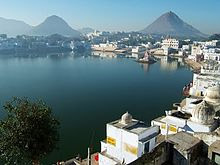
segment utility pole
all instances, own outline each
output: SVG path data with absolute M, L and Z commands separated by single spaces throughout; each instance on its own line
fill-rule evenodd
M 90 165 L 90 148 L 88 146 L 88 154 L 87 161 L 87 165 Z

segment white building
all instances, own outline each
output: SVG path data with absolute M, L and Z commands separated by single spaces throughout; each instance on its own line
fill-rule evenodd
M 220 50 L 217 48 L 205 48 L 204 50 L 203 48 L 204 60 L 212 60 L 216 61 L 220 63 Z
M 153 47 L 153 46 L 151 42 L 146 43 L 148 44 L 140 44 L 143 46 L 148 49 L 154 48 Z
M 129 113 L 125 113 L 121 118 L 121 119 L 107 124 L 106 129 L 107 138 L 105 141 L 101 141 L 101 151 L 99 154 L 99 165 L 109 165 L 124 164 L 128 164 L 132 162 L 143 155 L 144 153 L 149 152 L 155 147 L 156 140 L 156 136 L 157 136 L 159 132 L 159 128 L 157 126 L 151 127 L 147 127 L 146 124 L 140 121 L 133 119 L 131 115 Z
M 146 47 L 144 46 L 137 46 L 132 48 L 132 53 L 140 53 L 146 51 Z
M 181 48 L 178 52 L 178 56 L 180 56 L 180 57 L 185 55 L 187 53 L 182 49 Z
M 93 45 L 92 44 L 91 49 L 95 51 L 112 52 L 119 48 L 117 44 L 118 43 L 112 43 L 106 42 L 108 43 L 102 43 L 97 45 Z
M 192 45 L 191 51 L 191 55 L 194 56 L 198 55 L 202 55 L 202 49 L 201 45 Z
M 169 55 L 171 51 L 171 49 L 167 47 L 163 47 L 163 54 L 165 55 Z
M 165 49 L 169 48 L 174 49 L 176 49 L 176 51 L 179 47 L 179 41 L 175 39 L 169 38 L 168 39 L 164 39 L 162 42 L 162 48 Z
M 190 89 L 190 95 L 193 96 L 197 97 L 204 96 L 205 93 L 207 88 L 215 85 L 216 85 L 220 83 L 220 66 L 219 64 L 217 65 L 208 65 L 204 67 L 201 68 L 201 72 L 199 74 L 195 73 L 194 72 L 193 79 L 193 85 Z
M 190 45 L 182 45 L 182 49 L 185 50 L 190 50 Z
M 94 37 L 98 37 L 102 35 L 102 32 L 95 30 L 94 32 L 87 34 L 87 36 L 89 39 L 93 39 Z
M 218 42 L 218 40 L 214 40 L 210 41 L 200 42 L 195 42 L 193 43 L 198 43 L 199 44 L 203 47 L 216 47 Z
M 212 60 L 216 61 L 220 63 L 220 53 L 204 53 L 204 60 Z

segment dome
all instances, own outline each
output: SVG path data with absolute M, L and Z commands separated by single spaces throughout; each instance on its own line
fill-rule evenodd
M 205 101 L 212 103 L 220 103 L 220 86 L 219 85 L 215 85 L 217 86 L 210 87 L 206 90 L 205 97 Z
M 128 124 L 132 122 L 132 115 L 127 112 L 126 113 L 122 115 L 120 123 L 124 124 Z
M 215 111 L 212 105 L 209 104 L 205 101 L 203 101 L 197 105 L 193 111 L 192 109 L 192 115 L 191 120 L 198 123 L 202 124 L 206 124 L 208 125 L 213 123 L 214 122 L 215 112 Z

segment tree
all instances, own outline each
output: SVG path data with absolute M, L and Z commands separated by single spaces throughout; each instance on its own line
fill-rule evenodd
M 51 108 L 46 105 L 43 101 L 32 102 L 26 98 L 15 98 L 11 101 L 7 102 L 4 106 L 4 110 L 6 110 L 6 116 L 0 123 L 0 159 L 6 164 L 39 164 L 41 159 L 51 152 L 57 147 L 57 143 L 59 139 L 59 135 L 58 130 L 59 126 L 59 122 L 52 114 Z

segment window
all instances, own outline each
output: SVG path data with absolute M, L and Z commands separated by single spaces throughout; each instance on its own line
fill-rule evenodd
M 150 141 L 148 141 L 148 142 L 144 144 L 144 153 L 148 153 L 149 151 L 149 147 Z
M 215 163 L 220 164 L 220 154 L 213 152 L 213 158 L 212 158 Z

